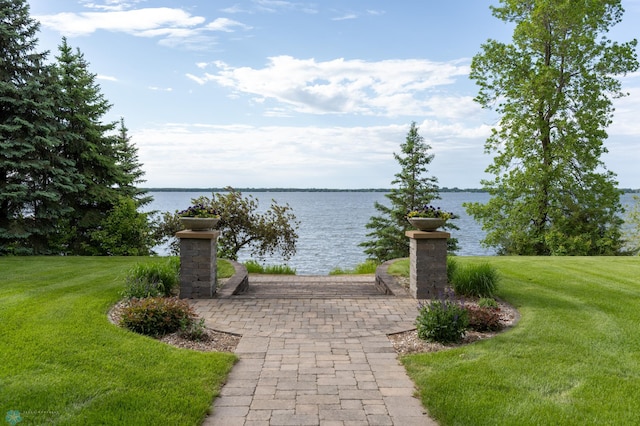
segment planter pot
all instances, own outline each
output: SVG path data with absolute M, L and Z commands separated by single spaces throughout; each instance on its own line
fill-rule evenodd
M 186 217 L 180 217 L 180 221 L 185 229 L 189 229 L 193 231 L 199 231 L 212 230 L 217 224 L 220 218 L 208 218 Z
M 407 218 L 411 225 L 419 230 L 424 231 L 434 231 L 445 224 L 446 219 L 436 218 L 410 217 L 412 218 Z

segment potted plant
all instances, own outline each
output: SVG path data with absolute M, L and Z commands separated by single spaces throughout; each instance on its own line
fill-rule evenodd
M 426 231 L 434 231 L 445 224 L 447 220 L 453 218 L 453 213 L 444 211 L 439 207 L 434 207 L 430 205 L 424 205 L 423 207 L 410 210 L 407 214 L 407 218 L 410 223 L 419 230 Z
M 215 227 L 220 219 L 220 215 L 214 208 L 206 206 L 202 204 L 195 204 L 184 210 L 178 212 L 179 218 L 184 228 L 194 231 L 198 231 L 209 230 Z

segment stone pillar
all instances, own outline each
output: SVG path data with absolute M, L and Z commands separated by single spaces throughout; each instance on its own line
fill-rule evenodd
M 413 230 L 407 231 L 405 235 L 410 238 L 410 294 L 417 299 L 434 299 L 443 295 L 447 284 L 447 272 L 446 268 L 447 254 L 447 241 L 450 236 L 448 232 L 434 231 L 430 232 Z
M 220 234 L 219 230 L 198 231 L 184 230 L 176 233 L 176 237 L 180 239 L 180 298 L 192 298 L 201 299 L 212 298 L 216 292 L 217 284 L 217 240 Z

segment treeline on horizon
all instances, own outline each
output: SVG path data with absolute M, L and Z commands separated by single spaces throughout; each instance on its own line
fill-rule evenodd
M 257 188 L 248 187 L 244 188 L 234 188 L 234 190 L 241 192 L 389 192 L 390 188 L 369 188 L 347 189 L 321 188 Z M 152 192 L 227 192 L 229 188 L 140 188 L 145 191 Z M 462 188 L 454 187 L 452 188 L 444 187 L 439 189 L 439 192 L 448 193 L 464 192 L 481 193 L 488 192 L 480 188 Z M 624 193 L 640 193 L 640 188 L 636 189 L 626 188 L 619 189 Z

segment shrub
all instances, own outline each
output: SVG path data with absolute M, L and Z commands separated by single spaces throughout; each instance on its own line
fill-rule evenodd
M 150 297 L 143 299 L 132 299 L 129 305 L 123 309 L 121 320 L 121 325 L 132 331 L 147 335 L 156 337 L 171 333 L 187 327 L 195 321 L 196 315 L 190 306 L 186 301 L 175 298 Z
M 125 289 L 122 295 L 127 298 L 140 298 L 162 296 L 171 296 L 174 290 L 179 284 L 179 258 L 169 258 L 167 262 L 157 263 L 159 262 L 138 264 L 133 267 L 127 274 L 125 281 Z
M 419 314 L 416 320 L 416 325 L 419 338 L 430 341 L 434 341 L 442 343 L 448 343 L 459 342 L 462 338 L 468 326 L 468 312 L 459 303 L 446 299 L 448 300 L 435 300 L 419 306 Z
M 488 263 L 484 263 L 475 265 L 465 265 L 457 267 L 452 277 L 452 285 L 456 294 L 461 296 L 482 297 L 492 297 L 497 289 L 499 279 L 499 275 L 497 269 Z
M 467 306 L 464 308 L 468 311 L 469 327 L 470 329 L 481 332 L 488 331 L 496 331 L 501 329 L 502 325 L 500 322 L 500 310 L 496 308 L 477 306 Z

